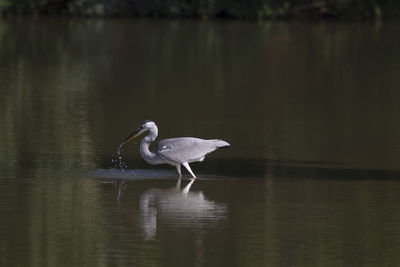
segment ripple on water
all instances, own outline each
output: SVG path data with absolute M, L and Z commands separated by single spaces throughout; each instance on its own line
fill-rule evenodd
M 99 169 L 90 171 L 86 171 L 84 174 L 94 177 L 101 178 L 123 179 L 130 180 L 157 179 L 178 179 L 177 174 L 175 170 L 149 169 L 143 169 L 123 170 L 115 168 L 111 168 L 109 169 Z M 219 178 L 219 179 L 224 178 L 228 178 L 228 177 L 216 175 L 210 174 L 201 174 L 198 176 L 198 180 L 205 180 Z M 189 179 L 192 177 L 184 175 L 183 179 Z M 231 179 L 233 177 L 229 177 Z
M 175 172 L 167 170 L 149 169 L 140 169 L 128 170 L 113 168 L 108 169 L 99 169 L 91 171 L 86 172 L 87 175 L 93 176 L 101 178 L 105 178 L 128 179 L 135 180 L 140 179 L 171 179 L 171 178 L 175 179 L 177 176 Z

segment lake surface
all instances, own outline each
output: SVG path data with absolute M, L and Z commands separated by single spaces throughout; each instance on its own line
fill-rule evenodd
M 280 22 L 132 20 L 126 19 L 40 19 L 0 21 L 0 266 L 400 266 L 400 260 L 400 77 L 400 24 L 391 22 L 365 23 L 286 23 Z M 122 157 L 129 169 L 121 171 L 115 163 L 118 145 L 145 119 L 154 120 L 159 127 L 159 138 L 186 136 L 223 139 L 232 144 L 230 148 L 212 152 L 204 162 L 190 165 L 199 178 L 193 182 L 186 171 L 180 185 L 174 168 L 166 165 L 150 166 L 139 155 L 139 140 L 122 147 Z

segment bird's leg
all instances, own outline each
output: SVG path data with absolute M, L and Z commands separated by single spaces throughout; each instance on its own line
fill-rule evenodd
M 181 165 L 176 165 L 176 167 L 178 174 L 178 178 L 181 178 L 182 177 L 181 172 Z
M 182 163 L 182 164 L 189 172 L 192 176 L 194 178 L 196 178 L 195 174 L 193 173 L 188 163 L 186 162 Z

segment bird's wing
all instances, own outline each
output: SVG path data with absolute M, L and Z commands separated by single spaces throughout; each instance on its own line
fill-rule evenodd
M 158 154 L 161 157 L 169 162 L 176 163 L 190 162 L 197 161 L 201 160 L 204 156 L 213 151 L 219 147 L 215 144 L 215 140 L 206 140 L 197 138 L 189 137 L 183 137 L 179 138 L 166 139 L 162 140 L 157 144 L 154 152 Z

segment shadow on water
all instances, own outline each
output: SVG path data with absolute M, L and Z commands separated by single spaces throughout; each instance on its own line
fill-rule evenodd
M 280 163 L 273 166 L 273 173 L 274 177 L 304 178 L 310 179 L 347 180 L 347 181 L 354 180 L 398 180 L 400 177 L 400 171 L 394 170 L 372 170 L 368 169 L 346 168 L 333 168 L 327 167 L 305 166 L 292 166 Z
M 267 161 L 264 170 L 265 171 L 264 175 L 271 178 L 309 179 L 332 180 L 345 180 L 349 181 L 354 180 L 398 180 L 400 176 L 400 171 L 396 170 L 374 169 L 345 166 L 338 164 L 324 162 L 284 161 Z
M 396 170 L 363 168 L 339 164 L 331 162 L 307 161 L 279 160 L 236 159 L 212 159 L 205 163 L 193 164 L 193 168 L 199 176 L 199 180 L 228 179 L 265 179 L 271 178 L 312 179 L 343 180 L 387 180 L 398 179 L 400 176 L 400 171 Z M 84 174 L 91 176 L 102 178 L 123 179 L 132 181 L 135 180 L 173 180 L 177 178 L 176 170 L 172 167 L 167 165 L 160 165 L 155 168 L 145 163 L 138 161 L 125 162 L 126 166 L 137 166 L 138 168 L 132 169 L 106 168 L 88 171 Z M 189 177 L 189 174 L 184 172 L 184 177 Z

